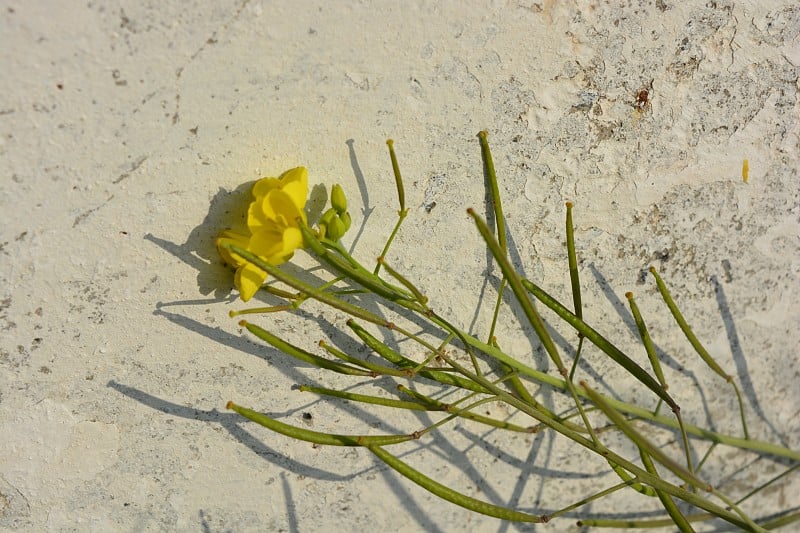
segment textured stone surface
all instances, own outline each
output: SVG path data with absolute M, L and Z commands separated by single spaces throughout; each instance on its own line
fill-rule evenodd
M 485 205 L 477 131 L 489 129 L 517 264 L 556 295 L 569 300 L 563 230 L 564 202 L 573 200 L 587 317 L 633 352 L 637 349 L 622 295 L 633 289 L 668 365 L 674 391 L 691 420 L 736 433 L 737 417 L 729 388 L 702 366 L 658 300 L 645 268 L 656 265 L 701 339 L 744 388 L 753 435 L 799 448 L 798 362 L 800 295 L 800 102 L 800 9 L 792 2 L 530 2 L 237 2 L 5 2 L 0 11 L 0 95 L 0 528 L 30 530 L 506 530 L 511 527 L 434 499 L 360 450 L 317 448 L 278 436 L 223 410 L 227 399 L 327 432 L 410 432 L 433 420 L 339 405 L 289 390 L 293 383 L 353 384 L 294 363 L 242 333 L 227 311 L 241 307 L 211 242 L 236 204 L 230 192 L 250 180 L 304 164 L 314 184 L 343 183 L 355 224 L 345 241 L 365 263 L 377 256 L 396 216 L 394 186 L 384 139 L 394 137 L 412 212 L 389 257 L 430 295 L 436 309 L 483 336 L 494 293 L 481 291 L 487 256 L 463 209 Z M 603 465 L 548 435 L 510 436 L 462 423 L 406 460 L 476 497 L 537 512 L 549 512 L 571 502 L 567 497 L 614 483 L 595 474 Z M 746 468 L 748 456 L 723 450 L 706 473 L 737 495 L 779 470 L 770 460 Z M 346 317 L 328 312 L 321 321 L 271 314 L 258 322 L 309 348 L 343 324 Z M 800 504 L 797 475 L 764 493 L 752 506 L 758 516 Z M 596 353 L 588 351 L 588 374 L 633 399 L 640 393 Z M 525 359 L 532 349 L 508 316 L 501 329 L 503 345 Z M 625 516 L 646 516 L 655 503 L 627 495 L 613 501 Z M 583 516 L 609 512 L 611 499 L 558 522 L 559 531 Z M 749 184 L 740 175 L 744 158 L 750 162 Z

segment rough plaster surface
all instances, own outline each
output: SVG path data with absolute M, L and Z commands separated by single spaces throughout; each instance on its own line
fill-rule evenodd
M 690 420 L 737 432 L 730 390 L 699 363 L 660 303 L 643 269 L 657 265 L 697 332 L 720 362 L 743 383 L 753 435 L 799 448 L 800 242 L 799 120 L 800 11 L 795 2 L 505 2 L 234 2 L 2 2 L 0 13 L 0 213 L 0 528 L 11 530 L 423 530 L 434 531 L 518 529 L 436 500 L 383 466 L 364 450 L 317 448 L 270 433 L 223 410 L 228 399 L 322 430 L 344 432 L 409 432 L 431 421 L 326 402 L 289 389 L 293 383 L 354 384 L 293 363 L 242 332 L 226 313 L 242 307 L 211 244 L 241 184 L 303 163 L 315 184 L 343 183 L 352 207 L 355 228 L 345 240 L 366 263 L 376 256 L 395 218 L 396 202 L 384 139 L 395 139 L 412 212 L 389 257 L 429 294 L 438 310 L 480 335 L 488 332 L 486 302 L 495 296 L 481 284 L 487 257 L 463 209 L 485 206 L 477 131 L 489 129 L 517 263 L 554 293 L 568 300 L 563 231 L 564 200 L 574 201 L 586 314 L 604 333 L 636 351 L 623 293 L 634 289 L 669 368 L 672 386 Z M 408 462 L 476 497 L 537 512 L 552 511 L 614 478 L 597 478 L 604 465 L 548 436 L 510 436 L 461 423 L 442 436 L 406 448 Z M 346 318 L 311 307 L 305 317 L 269 316 L 255 321 L 309 348 Z M 747 467 L 751 457 L 724 450 L 707 474 L 739 495 L 780 467 L 768 461 Z M 752 502 L 758 516 L 800 504 L 798 476 L 783 481 Z M 591 351 L 584 374 L 632 399 L 640 393 Z M 532 358 L 529 340 L 516 334 L 509 315 L 501 342 L 520 357 Z M 630 495 L 614 500 L 623 516 L 645 516 L 654 503 Z M 584 516 L 608 513 L 612 501 L 584 507 Z M 636 111 L 637 93 L 648 90 L 648 105 Z M 750 159 L 749 184 L 740 177 L 743 158 Z M 574 528 L 576 513 L 550 528 Z

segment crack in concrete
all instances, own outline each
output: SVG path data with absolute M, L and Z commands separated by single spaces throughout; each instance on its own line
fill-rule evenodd
M 146 156 L 142 156 L 133 163 L 128 171 L 123 173 L 119 175 L 119 177 L 112 181 L 112 184 L 117 184 L 130 176 L 134 172 L 140 168 L 140 166 L 149 158 Z
M 85 221 L 90 215 L 97 211 L 104 206 L 108 204 L 114 197 L 112 194 L 104 203 L 96 207 L 90 209 L 78 215 L 75 219 L 72 226 L 73 228 Z

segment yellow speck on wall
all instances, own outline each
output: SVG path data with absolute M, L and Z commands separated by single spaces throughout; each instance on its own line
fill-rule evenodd
M 749 162 L 748 158 L 743 160 L 742 171 L 742 176 L 744 183 L 748 183 L 749 173 Z

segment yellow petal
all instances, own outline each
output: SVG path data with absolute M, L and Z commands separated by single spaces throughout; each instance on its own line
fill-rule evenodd
M 285 172 L 278 178 L 263 178 L 254 184 L 252 191 L 254 198 L 249 207 L 247 219 L 247 225 L 251 232 L 257 231 L 271 220 L 285 226 L 296 225 L 295 219 L 299 217 L 305 222 L 306 218 L 303 209 L 307 200 L 308 192 L 308 173 L 304 167 L 298 167 Z
M 264 197 L 269 191 L 281 188 L 281 179 L 270 177 L 264 177 L 257 181 L 253 186 L 251 192 L 254 198 Z
M 269 177 L 262 178 L 255 183 L 251 191 L 254 198 L 259 198 L 264 196 L 273 190 L 280 189 L 287 190 L 292 198 L 294 203 L 300 207 L 304 206 L 308 195 L 308 175 L 307 170 L 303 167 L 298 167 L 286 171 L 277 178 Z
M 278 226 L 282 228 L 287 225 L 287 218 L 295 213 L 291 202 L 281 190 L 275 189 L 265 195 L 254 200 L 251 204 L 248 210 L 247 221 L 247 226 L 251 233 L 255 233 L 266 227 Z
M 308 173 L 306 167 L 298 167 L 285 172 L 281 177 L 281 188 L 288 196 L 298 210 L 302 210 L 306 203 L 308 195 Z
M 249 237 L 230 230 L 222 231 L 215 241 L 216 246 L 220 255 L 226 263 L 237 268 L 245 262 L 236 255 L 231 253 L 228 249 L 224 248 L 223 245 L 235 245 L 246 249 L 248 246 Z
M 249 263 L 245 263 L 237 269 L 235 276 L 234 282 L 240 293 L 242 300 L 246 302 L 250 300 L 260 288 L 266 280 L 267 274 L 256 266 Z
M 271 264 L 275 265 L 279 265 L 288 260 L 292 255 L 296 249 L 302 247 L 303 243 L 303 239 L 302 234 L 298 228 L 293 227 L 268 230 L 264 229 L 254 234 L 250 242 L 250 250 L 255 254 L 264 259 Z
M 262 196 L 256 198 L 250 205 L 248 209 L 247 222 L 248 229 L 252 232 L 256 232 L 257 231 L 270 222 L 270 220 L 266 215 L 264 211 L 263 206 L 266 196 Z M 273 219 L 272 222 L 276 222 Z
M 301 248 L 303 244 L 303 237 L 299 228 L 293 227 L 289 227 L 283 232 L 282 239 L 284 254 L 284 260 L 288 260 L 296 249 Z
M 271 221 L 281 226 L 296 226 L 298 217 L 305 220 L 303 211 L 295 205 L 289 195 L 282 190 L 272 190 L 264 197 L 254 200 L 248 212 L 248 227 L 252 232 L 256 232 L 262 227 L 268 225 Z

